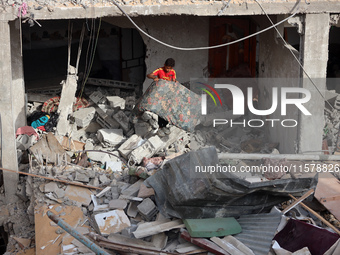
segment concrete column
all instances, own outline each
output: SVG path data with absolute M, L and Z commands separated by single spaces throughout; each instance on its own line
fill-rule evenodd
M 16 116 L 12 113 L 14 113 L 13 109 L 16 102 L 13 88 L 12 79 L 11 56 L 10 24 L 6 21 L 0 21 L 0 96 L 1 94 L 0 100 L 1 126 L 1 135 L 2 143 L 1 154 L 2 167 L 7 169 L 18 170 L 15 136 L 15 126 Z M 14 173 L 7 172 L 3 172 L 6 201 L 8 203 L 13 202 L 17 199 L 15 195 L 17 187 L 18 175 Z
M 15 130 L 20 127 L 25 126 L 27 122 L 26 119 L 25 93 L 24 78 L 23 66 L 22 45 L 20 23 L 19 19 L 10 22 L 11 51 L 12 85 L 12 91 L 15 91 L 12 94 L 12 99 L 14 103 L 13 106 L 13 111 Z
M 304 68 L 308 74 L 323 94 L 326 88 L 326 73 L 328 57 L 329 31 L 329 14 L 305 14 L 305 29 L 300 48 Z M 311 100 L 304 105 L 310 112 L 312 116 L 306 116 L 300 112 L 299 148 L 299 152 L 301 153 L 309 151 L 321 151 L 322 147 L 322 139 L 324 123 L 324 107 L 325 103 L 323 98 L 306 76 L 304 72 L 300 72 L 303 79 L 301 82 L 302 87 L 308 89 L 311 93 Z

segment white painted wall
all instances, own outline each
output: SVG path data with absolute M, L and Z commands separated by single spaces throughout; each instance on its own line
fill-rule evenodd
M 283 87 L 298 87 L 299 85 L 298 80 L 300 73 L 298 64 L 292 55 L 277 36 L 277 32 L 273 29 L 259 35 L 259 78 L 264 78 L 264 80 L 259 79 L 259 103 L 260 109 L 269 109 L 272 102 L 272 87 L 278 87 L 279 89 Z M 288 128 L 277 125 L 278 126 L 273 128 L 268 126 L 268 137 L 270 142 L 279 142 L 279 153 L 295 153 L 297 144 L 298 132 L 298 128 Z M 292 106 L 293 107 L 288 107 L 286 116 L 281 116 L 281 108 L 279 107 L 274 113 L 266 117 L 269 119 L 293 119 L 298 120 L 298 112 L 297 108 Z M 269 26 L 270 25 L 266 17 L 262 16 L 256 19 L 260 27 L 260 30 Z M 280 79 L 272 79 L 270 78 L 282 78 Z
M 143 17 L 143 29 L 147 30 L 149 34 L 160 40 L 172 45 L 180 47 L 195 47 L 208 46 L 209 40 L 209 17 L 185 16 L 176 16 L 158 17 Z M 145 61 L 147 70 L 146 73 L 150 73 L 159 67 L 163 66 L 166 59 L 172 57 L 176 62 L 175 70 L 176 72 L 178 81 L 183 83 L 188 81 L 192 78 L 203 77 L 203 70 L 208 64 L 208 50 L 190 51 L 175 50 L 162 45 L 155 41 L 150 39 L 143 35 L 144 42 L 146 43 L 146 57 Z M 144 92 L 151 83 L 152 80 L 146 78 L 143 87 Z

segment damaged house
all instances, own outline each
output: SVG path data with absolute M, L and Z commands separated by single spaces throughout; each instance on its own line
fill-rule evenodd
M 230 1 L 190 0 L 53 0 L 1 0 L 0 5 L 0 124 L 1 131 L 0 216 L 0 253 L 19 254 L 281 254 L 339 254 L 339 171 L 340 79 L 340 2 L 328 0 L 292 1 L 262 0 Z M 208 130 L 209 116 L 198 121 L 204 97 L 192 86 L 196 79 L 205 82 L 227 79 L 254 79 L 253 97 L 239 104 L 227 97 L 226 106 L 228 113 L 218 118 L 227 125 Z M 176 60 L 177 83 L 153 82 L 145 76 L 158 68 L 170 57 Z M 277 107 L 253 121 L 234 119 L 243 126 L 233 129 L 229 113 L 251 104 L 253 98 L 256 108 L 263 111 Z M 220 164 L 231 169 L 248 169 L 249 174 L 229 172 L 229 176 L 204 172 L 194 175 L 190 172 L 192 165 L 205 169 Z M 279 173 L 264 173 L 254 176 L 250 171 L 252 166 L 259 169 L 258 165 L 282 167 Z M 163 137 L 157 135 L 159 117 L 168 118 L 171 132 Z M 157 106 L 164 98 L 175 105 L 166 105 L 166 111 L 158 111 Z M 299 232 L 314 233 L 319 239 L 304 240 Z M 310 93 L 300 98 L 289 97 L 292 91 Z M 319 177 L 322 169 L 335 173 Z M 181 105 L 188 97 L 191 108 Z M 286 103 L 293 98 L 303 103 Z M 295 175 L 292 170 L 309 170 Z M 321 240 L 323 245 L 314 245 Z

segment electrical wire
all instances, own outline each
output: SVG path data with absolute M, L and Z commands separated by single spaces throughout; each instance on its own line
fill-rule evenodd
M 279 22 L 269 27 L 257 32 L 239 39 L 234 41 L 218 45 L 204 47 L 188 48 L 179 47 L 168 44 L 153 37 L 139 27 L 132 19 L 120 6 L 115 0 L 111 0 L 117 7 L 130 21 L 138 30 L 146 36 L 155 41 L 163 45 L 173 49 L 186 51 L 201 50 L 206 50 L 218 48 L 226 46 L 240 42 L 269 30 L 276 26 L 277 26 L 282 23 L 295 16 L 299 10 L 298 6 L 299 7 L 301 0 L 299 0 L 297 5 L 297 9 L 293 14 Z
M 96 38 L 93 49 L 93 52 L 90 65 L 86 76 L 84 80 L 82 89 L 81 90 L 80 96 L 81 98 L 85 87 L 85 85 L 90 74 L 95 56 L 95 54 L 97 46 L 99 36 L 101 25 L 101 19 L 100 17 L 99 22 L 98 29 Z
M 296 56 L 289 46 L 289 45 L 283 37 L 277 28 L 275 27 L 273 22 L 267 13 L 262 6 L 258 1 L 259 0 L 254 0 L 260 7 L 270 22 L 271 23 L 278 34 L 283 41 L 286 47 L 291 53 L 295 59 L 298 63 L 300 67 L 303 71 L 304 73 L 321 96 L 328 105 L 334 110 L 334 108 L 326 99 L 320 90 L 314 82 L 306 71 L 305 69 L 298 58 Z

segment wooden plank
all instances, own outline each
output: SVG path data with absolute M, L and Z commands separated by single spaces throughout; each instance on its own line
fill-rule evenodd
M 82 211 L 80 207 L 70 206 L 65 206 L 53 205 L 51 209 L 48 205 L 44 205 L 40 207 L 38 206 L 35 207 L 35 231 L 36 253 L 38 255 L 53 254 L 57 254 L 61 253 L 61 245 L 63 241 L 63 237 L 67 236 L 67 231 L 61 234 L 57 234 L 56 231 L 59 227 L 54 224 L 52 225 L 50 224 L 51 220 L 49 218 L 46 213 L 48 209 L 49 210 L 58 215 L 62 215 L 63 219 L 69 224 L 75 228 L 79 223 L 84 221 L 84 216 Z
M 336 233 L 340 235 L 340 231 L 330 223 L 321 216 L 316 212 L 303 203 L 301 201 L 300 205 L 304 207 L 304 208 L 310 212 L 324 223 L 324 224 L 333 229 Z M 293 196 L 294 195 L 289 194 L 289 196 L 295 200 L 296 200 L 298 199 Z
M 284 214 L 291 210 L 292 209 L 304 200 L 313 193 L 314 193 L 314 189 L 312 189 L 310 190 L 303 195 L 303 196 L 296 200 L 291 204 L 285 208 L 282 212 Z
M 315 193 L 315 198 L 322 204 L 339 220 L 340 220 L 340 200 L 336 199 L 340 196 L 340 181 L 336 178 L 330 173 L 323 173 L 319 175 L 319 178 Z
M 143 241 L 143 240 L 131 238 L 118 234 L 111 233 L 108 238 L 109 241 L 114 244 L 118 244 L 122 245 L 129 246 L 137 248 L 143 248 L 152 250 L 156 251 L 160 251 L 162 249 L 160 248 L 156 247 L 152 244 L 154 243 Z
M 183 230 L 180 237 L 200 247 L 217 255 L 231 255 L 226 251 L 224 250 L 214 243 L 204 238 L 194 238 L 189 235 L 188 231 L 184 230 Z

